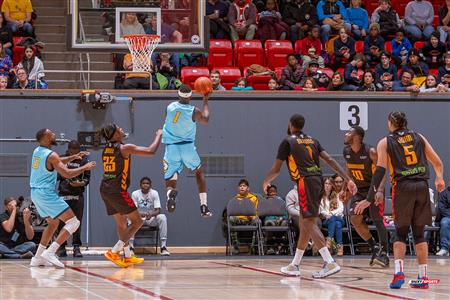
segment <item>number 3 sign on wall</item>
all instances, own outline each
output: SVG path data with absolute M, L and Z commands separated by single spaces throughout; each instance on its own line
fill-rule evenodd
M 368 106 L 367 102 L 340 102 L 340 130 L 347 130 L 353 126 L 361 126 L 364 130 L 368 130 Z

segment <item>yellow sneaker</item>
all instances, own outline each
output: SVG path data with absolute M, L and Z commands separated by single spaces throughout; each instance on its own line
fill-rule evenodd
M 144 262 L 144 258 L 140 258 L 134 255 L 129 258 L 124 258 L 123 261 L 127 266 L 133 265 L 140 264 Z
M 104 254 L 105 258 L 106 258 L 115 264 L 120 267 L 128 267 L 128 264 L 125 263 L 122 257 L 118 253 L 114 253 L 110 250 L 109 250 Z

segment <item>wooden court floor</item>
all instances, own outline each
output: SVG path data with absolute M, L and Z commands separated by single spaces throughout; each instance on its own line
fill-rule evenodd
M 159 299 L 167 300 L 174 299 L 256 299 L 328 299 L 332 300 L 349 299 L 450 299 L 450 259 L 446 258 L 441 259 L 431 258 L 429 264 L 429 279 L 440 279 L 440 284 L 430 286 L 428 290 L 411 289 L 405 284 L 401 290 L 391 290 L 387 287 L 392 275 L 392 269 L 372 268 L 368 266 L 368 260 L 360 258 L 345 258 L 337 260 L 343 267 L 340 273 L 325 279 L 311 279 L 311 273 L 321 268 L 322 259 L 306 257 L 302 263 L 302 274 L 300 278 L 283 276 L 278 269 L 290 261 L 288 257 L 282 259 L 237 257 L 232 259 L 224 257 L 212 259 L 176 259 L 172 256 L 170 260 L 148 259 L 141 265 L 123 269 L 117 267 L 106 261 L 85 259 L 78 261 L 66 260 L 66 269 L 46 268 L 30 268 L 25 260 L 0 260 L 0 300 L 21 299 L 29 300 L 36 299 Z M 405 273 L 408 280 L 417 276 L 417 269 L 412 259 L 406 259 L 405 264 Z

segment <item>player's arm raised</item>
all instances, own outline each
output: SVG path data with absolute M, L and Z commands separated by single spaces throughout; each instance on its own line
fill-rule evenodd
M 135 144 L 126 144 L 121 146 L 121 153 L 125 156 L 131 155 L 146 156 L 153 156 L 156 152 L 161 142 L 162 136 L 162 130 L 158 129 L 156 132 L 154 140 L 148 147 L 133 145 Z
M 62 176 L 66 178 L 73 178 L 81 174 L 86 171 L 91 170 L 97 165 L 94 161 L 89 162 L 86 164 L 78 168 L 72 169 L 67 168 L 67 167 L 61 160 L 58 154 L 54 152 L 50 154 L 47 160 L 47 167 L 50 163 L 50 166 L 54 169 Z
M 202 124 L 207 124 L 209 121 L 210 114 L 208 102 L 210 94 L 207 94 L 203 96 L 203 110 L 201 111 L 197 108 L 195 108 L 194 115 L 194 120 Z
M 320 154 L 320 158 L 326 162 L 329 166 L 347 182 L 347 186 L 349 190 L 353 195 L 357 193 L 357 188 L 355 184 L 347 172 L 325 151 L 321 151 Z
M 427 158 L 427 159 L 432 165 L 435 171 L 436 175 L 435 184 L 438 191 L 438 192 L 442 192 L 445 188 L 445 183 L 443 179 L 443 165 L 442 161 L 431 145 L 426 138 L 422 135 L 420 135 L 424 142 L 425 146 L 425 154 Z

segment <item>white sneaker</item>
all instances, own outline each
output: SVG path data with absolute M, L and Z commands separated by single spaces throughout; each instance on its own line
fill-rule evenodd
M 440 249 L 439 252 L 436 253 L 437 256 L 447 256 L 449 255 L 449 251 L 445 249 Z
M 336 273 L 340 271 L 340 266 L 335 262 L 331 262 L 333 263 L 325 263 L 322 269 L 318 272 L 313 273 L 312 277 L 315 278 L 323 278 L 331 275 Z
M 58 259 L 55 253 L 52 253 L 47 250 L 46 250 L 41 254 L 42 258 L 46 260 L 52 264 L 53 265 L 61 268 L 65 268 L 64 264 Z
M 163 256 L 170 256 L 170 253 L 166 247 L 161 247 L 160 255 Z
M 53 266 L 52 264 L 43 258 L 42 257 L 38 257 L 34 256 L 33 258 L 32 256 L 30 263 L 30 267 L 49 267 Z
M 290 276 L 299 276 L 301 275 L 300 271 L 299 266 L 294 266 L 296 265 L 289 264 L 288 266 L 284 267 L 283 267 L 279 270 L 284 274 Z

